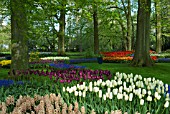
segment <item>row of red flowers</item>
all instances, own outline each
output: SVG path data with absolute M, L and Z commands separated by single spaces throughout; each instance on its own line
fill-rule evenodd
M 118 51 L 116 52 L 100 52 L 100 54 L 104 56 L 103 59 L 104 60 L 128 60 L 128 61 L 133 59 L 133 56 L 132 56 L 134 53 L 134 51 Z M 155 61 L 156 59 L 157 61 L 157 57 L 155 56 L 151 56 L 151 59 Z M 155 53 L 154 51 L 150 51 L 150 54 Z

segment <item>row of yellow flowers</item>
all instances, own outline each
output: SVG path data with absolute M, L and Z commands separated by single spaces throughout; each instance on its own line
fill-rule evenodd
M 129 56 L 127 57 L 103 57 L 103 60 L 109 61 L 116 60 L 127 60 L 128 61 L 133 59 L 134 58 Z
M 0 62 L 1 67 L 2 66 L 11 64 L 11 60 L 3 60 L 1 61 Z

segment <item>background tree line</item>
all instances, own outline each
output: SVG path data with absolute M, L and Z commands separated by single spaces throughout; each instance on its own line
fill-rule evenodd
M 148 52 L 150 48 L 151 49 L 155 50 L 159 53 L 166 50 L 170 48 L 170 17 L 169 10 L 170 4 L 169 0 L 147 0 L 147 2 L 142 0 L 71 0 L 5 0 L 1 0 L 0 19 L 0 34 L 1 50 L 4 44 L 9 45 L 13 57 L 13 61 L 18 61 L 23 60 L 23 63 L 29 61 L 24 59 L 28 57 L 28 53 L 24 53 L 36 49 L 42 51 L 51 51 L 58 52 L 58 55 L 65 55 L 65 51 L 85 51 L 93 54 L 97 54 L 101 51 L 128 50 L 136 50 L 134 62 L 131 62 L 136 66 L 140 65 L 145 66 L 151 65 Z M 7 23 L 4 27 L 4 22 Z M 146 55 L 144 58 L 143 54 Z

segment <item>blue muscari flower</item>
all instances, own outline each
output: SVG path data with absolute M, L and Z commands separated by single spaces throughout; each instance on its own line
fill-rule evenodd
M 0 80 L 0 87 L 5 86 L 5 87 L 15 84 L 15 83 L 13 80 Z M 23 81 L 20 81 L 16 82 L 17 83 L 16 84 L 23 85 L 25 83 Z
M 63 63 L 56 64 L 52 63 L 49 65 L 56 68 L 67 68 L 65 69 L 74 68 L 85 68 L 85 66 L 71 65 Z

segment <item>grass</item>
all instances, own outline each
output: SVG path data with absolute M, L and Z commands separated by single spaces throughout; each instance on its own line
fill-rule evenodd
M 128 73 L 139 74 L 143 76 L 141 77 L 156 77 L 154 78 L 159 79 L 161 80 L 165 83 L 166 83 L 170 84 L 170 72 L 169 67 L 170 69 L 170 63 L 156 63 L 155 66 L 151 67 L 134 67 L 127 65 L 129 64 L 123 63 L 105 63 L 101 64 L 95 63 L 78 63 L 80 64 L 75 64 L 78 65 L 85 66 L 90 69 L 94 69 L 95 71 L 95 69 L 110 70 L 111 72 L 115 74 L 117 72 Z M 8 73 L 9 69 L 7 69 L 1 68 L 0 71 L 0 79 L 7 79 L 8 77 Z M 45 77 L 44 79 L 46 79 Z

